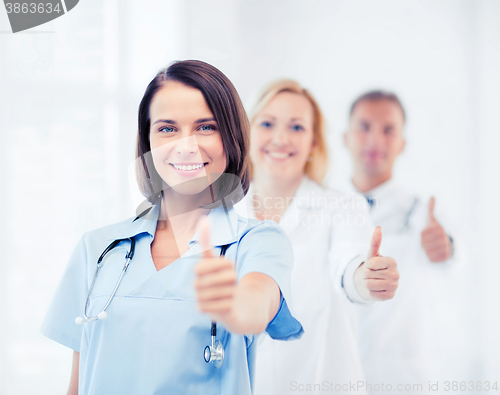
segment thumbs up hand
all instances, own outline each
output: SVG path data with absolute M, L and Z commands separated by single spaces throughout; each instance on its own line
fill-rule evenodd
M 388 300 L 393 298 L 397 289 L 399 280 L 399 274 L 396 261 L 392 258 L 388 257 L 384 257 L 379 254 L 379 250 L 382 239 L 382 231 L 380 226 L 377 226 L 373 233 L 369 251 L 366 261 L 359 267 L 355 274 L 355 282 L 357 290 L 364 299 L 369 300 Z
M 210 239 L 210 225 L 206 220 L 201 226 L 199 233 L 199 239 L 203 252 L 202 258 L 195 268 L 196 278 L 194 285 L 196 290 L 199 311 L 208 313 L 213 321 L 220 321 L 224 322 L 233 312 L 234 300 L 234 295 L 236 290 L 237 278 L 232 261 L 214 255 L 211 250 Z
M 432 262 L 441 262 L 450 258 L 452 254 L 451 249 L 451 242 L 449 237 L 441 226 L 434 217 L 435 198 L 431 197 L 429 201 L 427 224 L 425 229 L 421 233 L 421 244 L 428 258 Z

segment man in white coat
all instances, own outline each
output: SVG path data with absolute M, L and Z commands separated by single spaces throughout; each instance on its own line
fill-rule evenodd
M 435 315 L 432 310 L 439 300 L 432 300 L 436 279 L 442 279 L 454 256 L 454 241 L 434 212 L 435 198 L 423 201 L 414 193 L 405 189 L 394 180 L 392 174 L 395 161 L 404 149 L 405 143 L 403 132 L 405 121 L 405 112 L 397 95 L 382 91 L 373 91 L 360 96 L 351 106 L 349 127 L 344 136 L 344 142 L 352 157 L 353 173 L 348 189 L 362 193 L 370 205 L 370 213 L 373 223 L 382 227 L 385 241 L 380 254 L 393 256 L 400 264 L 398 268 L 401 274 L 400 286 L 394 299 L 383 303 L 359 307 L 359 346 L 367 381 L 367 388 L 371 394 L 392 393 L 430 393 L 429 380 L 433 385 L 440 377 L 434 377 L 433 360 L 436 351 L 432 345 L 432 333 L 436 324 L 432 319 Z

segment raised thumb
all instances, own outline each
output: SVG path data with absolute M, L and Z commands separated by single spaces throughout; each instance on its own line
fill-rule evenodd
M 379 251 L 382 240 L 382 231 L 380 226 L 377 226 L 374 231 L 372 237 L 368 253 L 367 260 L 367 262 L 370 258 L 379 256 Z
M 434 215 L 435 199 L 433 196 L 429 199 L 428 210 L 427 224 L 429 224 L 434 221 L 435 221 Z

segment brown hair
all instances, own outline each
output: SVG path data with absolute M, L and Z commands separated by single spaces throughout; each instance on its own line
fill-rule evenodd
M 259 112 L 278 94 L 282 92 L 289 92 L 301 95 L 308 99 L 312 106 L 313 110 L 313 137 L 315 141 L 315 145 L 311 153 L 311 161 L 307 161 L 303 171 L 308 177 L 321 184 L 327 171 L 328 159 L 328 152 L 325 131 L 325 121 L 321 110 L 317 102 L 308 90 L 304 88 L 296 81 L 289 79 L 280 79 L 272 82 L 265 86 L 259 93 L 255 102 L 250 108 L 248 113 L 251 124 Z M 252 176 L 252 163 L 250 166 L 250 176 Z
M 136 161 L 137 178 L 140 190 L 149 201 L 154 204 L 160 199 L 162 187 L 162 181 L 153 164 L 149 137 L 150 133 L 150 106 L 154 96 L 166 81 L 175 81 L 199 90 L 202 94 L 217 123 L 221 136 L 227 165 L 223 175 L 219 178 L 220 184 L 218 200 L 224 198 L 231 205 L 235 204 L 245 196 L 248 190 L 250 181 L 248 152 L 249 142 L 249 123 L 239 96 L 233 85 L 225 75 L 216 68 L 204 62 L 195 60 L 175 61 L 170 66 L 159 71 L 147 87 L 139 107 L 138 122 L 138 132 L 136 158 L 141 159 Z
M 359 96 L 353 103 L 350 108 L 349 117 L 351 117 L 357 105 L 363 101 L 378 101 L 385 100 L 390 101 L 398 105 L 402 112 L 403 117 L 403 121 L 406 122 L 406 113 L 402 104 L 399 98 L 395 93 L 381 90 L 374 90 L 365 93 Z

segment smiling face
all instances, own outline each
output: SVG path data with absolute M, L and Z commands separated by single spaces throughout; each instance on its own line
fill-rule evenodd
M 226 168 L 226 158 L 220 133 L 213 115 L 208 107 L 202 94 L 199 90 L 174 81 L 167 81 L 156 93 L 149 108 L 150 120 L 150 143 L 154 165 L 162 180 L 177 193 L 191 195 L 202 192 L 220 176 Z
M 313 123 L 314 119 L 313 108 L 309 100 L 302 95 L 289 92 L 280 92 L 254 117 L 251 127 L 251 143 L 250 155 L 254 169 L 255 175 L 272 176 L 280 179 L 290 180 L 302 177 L 307 159 L 313 147 Z
M 397 103 L 383 99 L 374 101 L 368 100 L 362 101 L 357 104 L 351 116 L 349 130 L 344 136 L 345 143 L 351 154 L 355 172 L 361 172 L 366 176 L 387 179 L 391 177 L 393 164 L 396 158 L 403 150 L 405 143 L 403 136 L 404 120 L 403 112 Z

